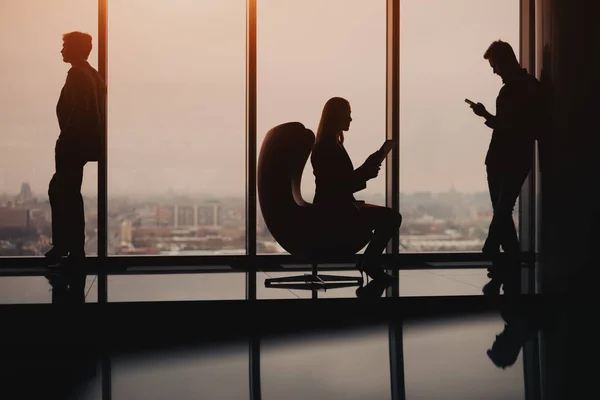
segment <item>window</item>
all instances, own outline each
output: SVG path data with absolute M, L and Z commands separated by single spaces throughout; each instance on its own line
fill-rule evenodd
M 60 54 L 63 34 L 75 30 L 87 32 L 93 36 L 93 48 L 89 61 L 93 66 L 97 66 L 97 5 L 93 2 L 82 2 L 75 0 L 58 0 L 51 3 L 40 0 L 8 0 L 3 2 L 0 18 L 0 50 L 3 55 L 3 66 L 0 81 L 0 108 L 2 112 L 0 127 L 2 138 L 0 145 L 0 256 L 42 256 L 51 246 L 51 215 L 47 192 L 49 183 L 54 171 L 54 146 L 59 133 L 56 111 L 56 105 L 70 65 L 64 63 Z M 97 246 L 93 236 L 96 229 L 97 165 L 89 162 L 84 171 L 83 193 L 85 204 L 87 242 L 86 249 L 88 255 L 97 254 Z
M 464 99 L 482 102 L 490 112 L 495 113 L 495 99 L 502 84 L 501 79 L 493 73 L 483 54 L 491 42 L 500 38 L 513 46 L 515 53 L 519 55 L 519 1 L 439 0 L 424 2 L 416 0 L 402 0 L 400 14 L 400 210 L 404 218 L 400 233 L 400 252 L 451 251 L 480 251 L 486 236 L 492 212 L 487 186 L 484 159 L 491 136 L 491 130 L 483 124 L 483 119 L 474 115 Z
M 108 186 L 109 204 L 108 227 L 108 249 L 110 255 L 174 255 L 245 254 L 245 57 L 246 35 L 245 31 L 246 3 L 241 0 L 215 0 L 167 2 L 160 0 L 111 1 L 108 11 L 109 52 L 108 85 Z
M 335 96 L 345 97 L 351 104 L 353 120 L 349 130 L 345 135 L 345 146 L 356 168 L 372 153 L 378 149 L 385 139 L 386 63 L 386 2 L 382 0 L 375 1 L 351 0 L 258 0 L 257 7 L 257 143 L 259 150 L 266 133 L 276 125 L 286 122 L 299 121 L 316 134 L 323 106 L 328 99 Z M 257 253 L 285 253 L 272 237 L 264 223 L 259 205 L 257 212 Z M 357 199 L 380 205 L 385 204 L 385 174 L 382 170 L 379 177 L 368 182 L 368 188 L 356 194 Z M 309 157 L 302 177 L 302 193 L 305 200 L 312 203 L 314 192 L 314 177 Z
M 115 302 L 172 301 L 221 300 L 245 300 L 245 273 L 214 273 L 212 274 L 196 274 L 146 275 L 142 274 L 130 275 L 116 275 L 108 277 L 108 301 Z

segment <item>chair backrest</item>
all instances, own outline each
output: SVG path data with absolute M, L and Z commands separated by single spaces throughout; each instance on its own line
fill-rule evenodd
M 372 234 L 370 229 L 362 226 L 360 222 L 348 219 L 341 224 L 338 218 L 332 217 L 328 211 L 324 212 L 303 199 L 301 193 L 301 180 L 303 171 L 315 141 L 315 134 L 298 122 L 288 122 L 272 128 L 265 137 L 260 150 L 257 168 L 257 180 L 258 198 L 265 223 L 271 234 L 283 248 L 291 254 L 308 256 L 334 254 L 354 254 L 368 243 Z
M 315 134 L 299 122 L 289 122 L 274 127 L 266 135 L 260 149 L 257 167 L 257 180 L 258 198 L 264 220 L 271 234 L 286 251 L 293 253 L 300 251 L 303 247 L 302 240 L 306 241 L 306 235 L 311 230 L 310 213 L 311 205 L 302 198 L 301 191 L 301 182 L 302 174 L 311 151 L 315 140 Z

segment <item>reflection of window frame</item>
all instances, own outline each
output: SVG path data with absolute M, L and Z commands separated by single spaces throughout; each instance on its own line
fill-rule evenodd
M 520 241 L 521 251 L 531 256 L 534 261 L 539 247 L 539 239 L 537 231 L 538 212 L 539 174 L 537 147 L 532 155 L 534 167 L 525 182 L 521 191 L 518 204 L 519 210 L 519 223 L 518 230 Z M 536 46 L 537 42 L 536 15 L 540 7 L 537 0 L 520 0 L 520 31 L 519 35 L 520 43 L 520 51 L 519 58 L 522 66 L 539 79 L 538 67 L 536 63 Z M 525 386 L 525 399 L 536 399 L 541 397 L 540 363 L 539 342 L 536 335 L 524 345 L 522 353 L 523 361 L 523 375 Z M 536 269 L 527 269 L 522 284 L 522 291 L 527 294 L 533 294 L 537 293 L 536 282 Z

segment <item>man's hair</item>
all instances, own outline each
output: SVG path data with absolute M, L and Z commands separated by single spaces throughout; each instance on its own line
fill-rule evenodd
M 92 36 L 86 33 L 81 32 L 77 31 L 73 31 L 63 35 L 63 41 L 71 46 L 74 52 L 78 55 L 83 57 L 86 61 L 92 49 Z
M 492 43 L 488 48 L 484 54 L 484 59 L 497 61 L 503 63 L 509 63 L 514 62 L 519 63 L 513 49 L 510 44 L 501 40 L 497 40 Z

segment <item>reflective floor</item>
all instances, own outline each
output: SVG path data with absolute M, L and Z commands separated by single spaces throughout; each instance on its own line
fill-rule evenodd
M 3 353 L 2 388 L 14 390 L 17 395 L 3 398 L 20 399 L 42 394 L 48 398 L 103 399 L 250 399 L 250 386 L 258 387 L 262 399 L 441 399 L 525 399 L 525 375 L 522 346 L 535 336 L 541 325 L 526 313 L 527 307 L 502 301 L 498 310 L 464 312 L 460 310 L 437 315 L 431 309 L 455 300 L 439 297 L 423 304 L 422 312 L 417 308 L 399 324 L 392 316 L 389 321 L 335 327 L 280 332 L 276 329 L 258 338 L 259 348 L 251 386 L 249 337 L 242 329 L 238 336 L 224 339 L 203 339 L 183 347 L 120 351 L 114 351 L 110 341 L 122 335 L 140 335 L 129 330 L 126 323 L 116 315 L 108 328 L 113 331 L 103 361 L 97 356 L 83 356 L 74 343 L 45 346 L 38 358 L 35 354 L 22 355 Z M 150 341 L 171 341 L 177 334 L 178 326 L 165 326 L 158 319 L 150 330 L 145 331 Z M 313 314 L 318 308 L 315 304 L 329 304 L 326 299 L 315 302 L 309 300 L 297 302 L 293 312 L 306 311 L 288 319 L 307 320 L 328 317 Z M 371 306 L 383 305 L 388 299 L 366 305 L 356 298 L 335 303 L 340 310 L 356 306 L 355 320 L 362 320 Z M 213 330 L 215 322 L 211 316 L 200 313 L 194 316 L 200 326 Z M 405 397 L 392 396 L 392 382 L 404 386 Z M 390 352 L 390 344 L 399 349 L 400 353 Z M 244 318 L 236 313 L 222 318 Z M 31 382 L 33 376 L 39 384 L 34 385 L 18 382 Z M 44 339 L 45 332 L 39 332 L 40 339 Z M 396 309 L 387 307 L 385 314 Z M 273 327 L 278 319 L 273 315 Z M 212 323 L 206 326 L 205 317 Z M 478 298 L 472 304 L 480 304 Z
M 370 399 L 377 400 L 391 399 L 388 327 L 383 326 L 342 333 L 330 334 L 326 332 L 291 338 L 271 338 L 261 343 L 261 386 L 263 399 Z M 486 355 L 497 333 L 502 330 L 503 324 L 499 317 L 485 316 L 480 318 L 408 325 L 404 331 L 404 355 L 406 394 L 408 399 L 524 399 L 523 367 L 520 359 L 509 369 L 503 370 L 496 367 Z M 190 352 L 184 351 L 154 356 L 115 359 L 112 370 L 113 399 L 141 398 L 146 399 L 245 399 L 249 398 L 248 349 L 244 344 L 235 344 Z

